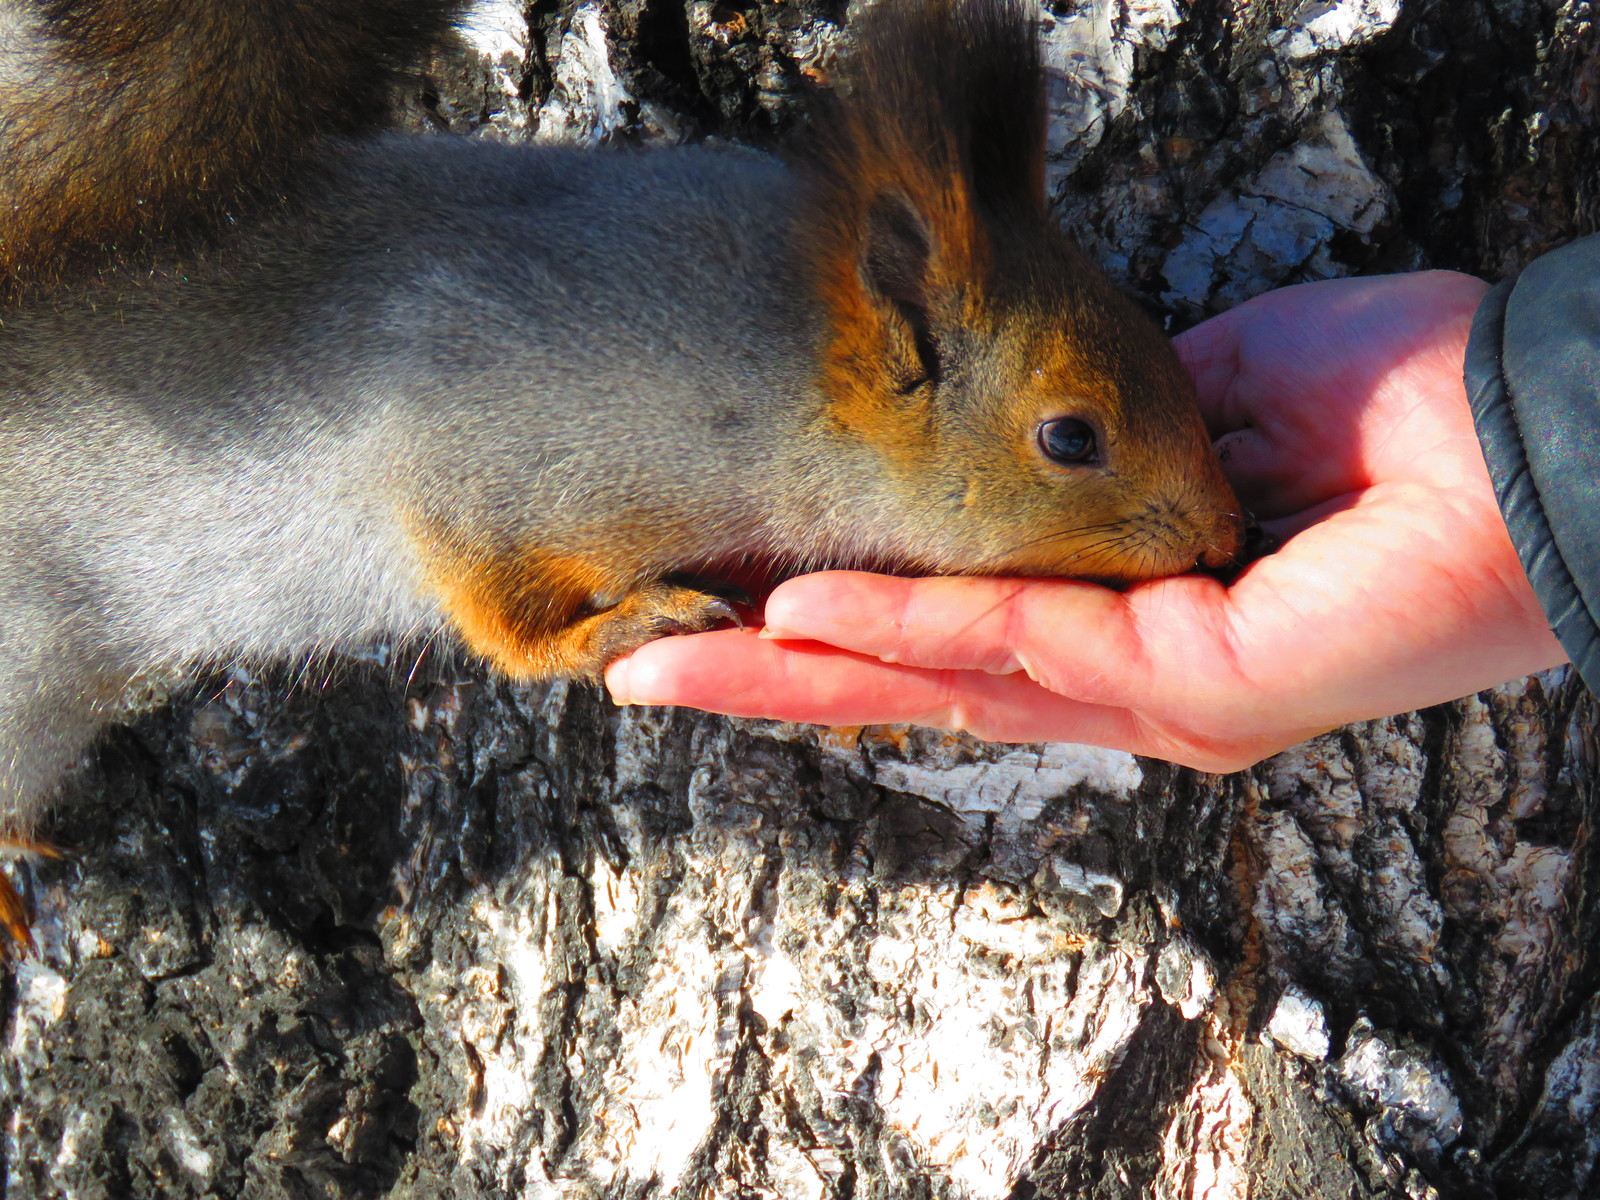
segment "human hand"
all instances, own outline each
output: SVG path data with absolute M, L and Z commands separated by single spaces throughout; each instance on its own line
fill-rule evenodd
M 1193 574 L 1136 585 L 1120 592 L 1078 581 L 959 578 L 900 579 L 854 572 L 824 572 L 787 581 L 770 596 L 762 632 L 726 631 L 656 641 L 610 667 L 606 681 L 618 702 L 688 705 L 731 714 L 835 724 L 906 723 L 961 730 L 995 741 L 1073 741 L 1133 751 L 1212 771 L 1234 770 L 1331 727 L 1442 702 L 1565 661 L 1508 540 L 1476 438 L 1460 376 L 1471 318 L 1486 285 L 1466 275 L 1437 272 L 1308 284 L 1265 294 L 1192 330 L 1177 340 L 1239 499 L 1285 544 L 1227 585 Z

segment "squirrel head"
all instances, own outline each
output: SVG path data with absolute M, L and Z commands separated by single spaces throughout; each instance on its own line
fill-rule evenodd
M 806 224 L 809 258 L 826 322 L 821 377 L 824 435 L 867 456 L 883 486 L 874 507 L 897 527 L 898 556 L 910 567 L 944 572 L 1075 576 L 1124 583 L 1229 563 L 1242 547 L 1243 514 L 1216 461 L 1187 376 L 1163 335 L 1062 233 L 1044 202 L 1044 95 L 1032 11 L 1018 0 L 895 0 L 865 13 L 847 95 L 821 114 L 805 164 L 812 190 Z

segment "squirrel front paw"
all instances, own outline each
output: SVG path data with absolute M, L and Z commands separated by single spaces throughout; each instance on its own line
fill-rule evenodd
M 513 677 L 527 679 L 567 677 L 599 682 L 607 665 L 649 642 L 673 634 L 700 632 L 730 623 L 742 624 L 737 606 L 750 600 L 736 589 L 719 587 L 713 592 L 697 579 L 669 576 L 646 582 L 626 583 L 613 573 L 576 560 L 545 554 L 528 556 L 524 561 L 443 574 L 437 584 L 442 605 L 469 646 Z M 595 607 L 595 596 L 622 597 L 603 608 Z
M 701 632 L 729 624 L 744 626 L 739 611 L 730 599 L 685 585 L 663 582 L 634 592 L 613 607 L 577 623 L 568 631 L 574 638 L 574 674 L 597 682 L 602 676 L 606 666 L 651 641 L 670 635 Z

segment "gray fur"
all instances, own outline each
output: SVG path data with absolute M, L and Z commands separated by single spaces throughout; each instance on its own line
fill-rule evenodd
M 425 513 L 483 544 L 583 547 L 610 534 L 603 521 L 637 509 L 661 525 L 657 570 L 744 552 L 865 554 L 892 534 L 893 513 L 873 521 L 861 486 L 841 477 L 820 490 L 858 500 L 847 514 L 773 509 L 789 451 L 822 406 L 814 381 L 819 316 L 807 298 L 786 228 L 794 187 L 784 167 L 751 152 L 705 149 L 618 155 L 395 138 L 344 148 L 295 204 L 267 217 L 224 254 L 142 276 L 127 269 L 44 305 L 4 314 L 0 354 L 0 819 L 24 827 L 130 677 L 221 658 L 296 655 L 389 633 L 433 630 L 441 621 L 406 529 L 407 514 Z M 671 532 L 678 517 L 695 526 L 693 544 Z

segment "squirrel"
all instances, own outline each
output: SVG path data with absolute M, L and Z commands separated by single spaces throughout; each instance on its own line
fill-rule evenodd
M 683 146 L 620 153 L 380 132 L 393 75 L 431 50 L 458 14 L 450 0 L 163 0 L 2 0 L 0 11 L 0 672 L 0 830 L 25 849 L 44 802 L 132 680 L 144 673 L 229 658 L 279 657 L 449 625 L 470 648 L 513 677 L 598 679 L 606 664 L 654 638 L 738 619 L 733 578 L 846 566 L 894 572 L 1077 576 L 1119 585 L 1233 561 L 1244 527 L 1175 354 L 1151 321 L 1083 256 L 1053 220 L 1045 194 L 1045 109 L 1034 15 L 1025 0 L 894 0 L 863 12 L 841 95 L 820 96 L 799 150 L 787 162 L 743 147 Z M 22 901 L 5 886 L 0 921 L 21 946 L 30 942 Z

